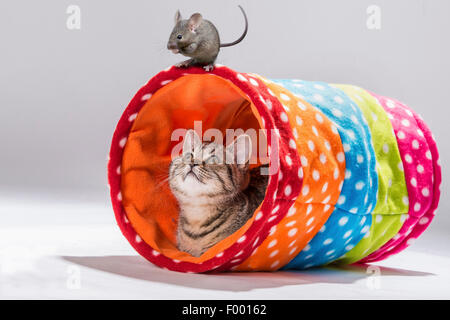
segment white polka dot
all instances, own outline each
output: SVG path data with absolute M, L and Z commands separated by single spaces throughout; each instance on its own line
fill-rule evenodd
M 119 145 L 122 149 L 124 147 L 127 141 L 127 138 L 125 137 L 123 138 L 119 141 Z
M 403 119 L 401 122 L 403 126 L 408 127 L 410 126 L 410 121 L 406 119 Z
M 357 155 L 357 161 L 359 164 L 363 163 L 364 159 L 365 158 L 361 155 Z
M 288 232 L 288 236 L 291 237 L 293 236 L 297 233 L 298 229 L 296 228 L 292 228 L 294 229 L 290 229 Z
M 310 217 L 312 218 L 308 219 L 307 223 L 306 221 L 306 226 L 312 225 L 310 224 L 314 221 L 314 217 Z
M 350 179 L 352 175 L 351 171 L 348 169 L 346 169 L 345 174 L 345 179 Z
M 292 139 L 290 139 L 289 144 L 290 148 L 295 149 L 296 149 L 296 144 L 294 140 Z
M 222 257 L 224 253 L 222 252 L 219 253 L 215 256 L 219 258 Z
M 301 163 L 303 167 L 309 166 L 308 165 L 308 161 L 306 157 L 302 155 L 303 156 L 300 156 Z
M 417 172 L 422 173 L 424 172 L 424 167 L 423 166 L 419 164 L 417 167 Z
M 246 79 L 242 74 L 237 74 L 237 78 L 242 81 L 247 81 L 247 77 Z
M 120 191 L 117 195 L 117 199 L 120 201 L 122 201 L 122 194 Z
M 358 124 L 359 123 L 355 115 L 351 115 L 351 119 L 354 124 Z
M 350 244 L 348 245 L 344 248 L 348 251 L 349 251 L 354 248 L 354 245 Z
M 427 150 L 425 154 L 427 159 L 432 160 L 432 156 L 430 151 L 428 149 L 428 152 Z
M 392 109 L 395 108 L 395 103 L 391 100 L 387 100 L 386 104 L 387 106 L 388 107 Z
M 141 101 L 145 101 L 150 99 L 152 96 L 152 94 L 150 93 L 146 94 L 145 94 L 141 97 Z
M 314 84 L 314 88 L 321 90 L 324 90 L 326 88 L 322 85 L 318 84 Z
M 402 199 L 403 203 L 406 205 L 410 204 L 409 203 L 409 200 L 407 196 L 403 196 Z
M 291 186 L 289 184 L 287 187 L 286 185 L 285 192 L 284 190 L 286 196 L 289 196 L 291 194 L 292 190 Z
M 286 123 L 288 122 L 288 117 L 286 113 L 284 112 L 283 111 L 280 115 L 281 120 Z
M 277 242 L 276 238 L 275 240 L 273 240 L 269 243 L 267 247 L 270 248 L 274 247 L 277 243 Z
M 403 131 L 398 131 L 397 133 L 397 137 L 400 139 L 404 139 L 405 137 L 405 135 Z
M 301 180 L 303 177 L 303 169 L 300 167 L 298 171 L 298 175 Z
M 249 78 L 250 83 L 255 86 L 259 86 L 258 82 L 254 79 L 253 78 Z
M 346 239 L 347 238 L 352 234 L 352 230 L 348 230 L 344 235 L 343 238 Z
M 419 149 L 420 146 L 418 141 L 417 140 L 413 140 L 412 143 L 412 145 L 413 149 L 417 149 L 415 150 Z
M 339 152 L 337 155 L 337 160 L 342 163 L 343 161 L 344 163 L 345 157 L 345 156 L 343 152 Z
M 289 217 L 295 214 L 296 210 L 295 206 L 293 206 L 288 210 L 287 217 Z
M 162 85 L 164 86 L 165 85 L 173 81 L 171 80 L 164 80 L 166 81 L 162 81 L 161 84 Z
M 336 117 L 340 117 L 338 118 L 342 117 L 343 113 L 338 109 L 334 108 L 331 110 L 332 114 Z
M 323 121 L 324 121 L 322 116 L 321 115 L 317 113 L 315 117 L 316 117 L 316 119 L 319 123 L 323 123 Z
M 276 230 L 276 226 L 273 226 L 270 231 L 269 234 L 270 236 L 274 234 Z
M 314 151 L 315 147 L 315 143 L 314 145 L 313 141 L 309 140 L 308 142 L 308 146 L 311 151 Z
M 275 260 L 275 262 L 271 264 L 270 268 L 275 268 L 279 263 L 278 259 L 276 262 Z
M 239 243 L 241 243 L 245 241 L 246 237 L 245 235 L 241 237 L 236 241 Z
M 412 157 L 408 154 L 405 155 L 405 160 L 407 163 L 411 163 L 412 161 Z
M 308 185 L 304 185 L 302 188 L 302 195 L 304 195 L 304 196 L 308 194 L 309 192 L 309 187 Z
M 414 178 L 411 178 L 410 182 L 412 186 L 416 187 L 417 186 L 417 182 L 416 178 L 412 177 Z
M 346 196 L 344 195 L 340 195 L 338 199 L 338 202 L 336 202 L 340 205 L 344 204 L 346 200 Z
M 380 223 L 383 219 L 382 215 L 381 214 L 377 214 L 375 219 L 376 223 Z
M 278 211 L 280 207 L 278 204 L 272 211 L 271 213 L 274 214 L 277 212 L 278 212 Z
M 332 243 L 333 241 L 333 239 L 329 238 L 327 238 L 323 243 L 324 245 L 328 245 Z
M 320 175 L 319 171 L 315 170 L 313 170 L 313 178 L 316 182 L 317 181 L 320 179 Z
M 369 231 L 370 227 L 368 226 L 364 226 L 361 230 L 361 234 L 366 233 Z
M 293 221 L 291 221 L 285 224 L 287 228 L 288 227 L 291 227 L 297 223 L 297 221 L 295 220 Z
M 407 214 L 401 214 L 400 219 L 400 220 L 403 224 L 404 220 L 405 222 L 408 216 Z
M 262 218 L 263 215 L 262 212 L 258 212 L 258 213 L 255 218 L 255 220 L 260 220 L 258 219 Z
M 119 176 L 121 173 L 121 166 L 118 166 L 116 170 L 116 172 Z
M 422 137 L 424 137 L 424 134 L 422 130 L 418 129 L 417 128 L 417 133 Z
M 138 235 L 136 235 L 135 240 L 138 244 L 139 243 L 142 242 L 142 238 Z
M 319 159 L 322 164 L 325 164 L 327 159 L 325 155 L 322 153 L 321 155 L 320 153 Z
M 319 135 L 317 128 L 314 126 L 311 127 L 313 132 L 316 136 L 320 136 Z
M 310 203 L 307 208 L 306 214 L 307 216 L 311 213 L 312 209 L 312 205 Z
M 339 175 L 339 169 L 337 168 L 335 168 L 333 173 L 333 177 L 335 180 L 338 179 Z
M 307 107 L 299 101 L 298 100 L 297 105 L 298 107 L 304 111 L 308 110 L 307 109 Z
M 328 187 L 328 182 L 325 182 L 323 186 L 322 187 L 322 191 L 321 189 L 322 193 L 326 192 L 326 191 Z
M 348 221 L 348 217 L 345 216 L 341 218 L 338 223 L 340 226 L 344 226 Z
M 335 102 L 339 104 L 341 104 L 345 101 L 339 96 L 335 96 L 334 99 Z
M 283 93 L 280 94 L 281 99 L 282 99 L 286 101 L 288 101 L 292 99 L 287 95 Z
M 387 154 L 389 152 L 389 148 L 388 144 L 384 144 L 382 148 L 383 148 L 383 152 Z
M 319 101 L 317 102 L 322 102 L 324 99 L 322 95 L 318 94 L 314 94 L 313 96 L 314 100 Z
M 429 222 L 429 218 L 427 217 L 423 217 L 419 220 L 419 224 L 422 225 L 427 224 Z
M 355 189 L 358 190 L 362 190 L 364 188 L 365 184 L 363 181 L 360 181 L 355 184 Z
M 130 121 L 128 122 L 133 122 L 137 117 L 137 115 L 139 114 L 135 113 L 131 115 L 130 115 L 128 119 Z
M 401 172 L 402 171 L 404 170 L 403 165 L 402 161 L 401 163 L 400 161 L 398 164 L 398 168 Z
M 290 166 L 292 165 L 292 161 L 290 157 L 287 155 L 285 158 L 287 164 Z
M 422 195 L 426 197 L 430 196 L 429 195 L 429 189 L 427 188 L 423 188 L 422 191 Z

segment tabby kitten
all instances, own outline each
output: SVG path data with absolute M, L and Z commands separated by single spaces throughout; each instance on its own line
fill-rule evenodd
M 260 168 L 249 170 L 249 161 L 251 153 L 251 140 L 249 136 L 244 134 L 239 136 L 233 143 L 226 147 L 213 142 L 203 144 L 194 130 L 189 130 L 185 135 L 182 155 L 173 159 L 169 168 L 169 185 L 178 202 L 180 208 L 177 233 L 177 248 L 196 257 L 201 256 L 205 251 L 236 231 L 246 223 L 263 200 L 269 176 L 260 174 Z

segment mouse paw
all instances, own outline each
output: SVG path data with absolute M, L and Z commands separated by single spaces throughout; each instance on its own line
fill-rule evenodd
M 176 64 L 175 63 L 175 67 L 182 68 L 186 68 L 190 66 L 192 62 L 192 59 L 188 59 L 190 60 L 187 60 L 180 62 Z
M 208 65 L 207 65 L 203 67 L 204 70 L 208 72 L 212 71 L 214 69 L 214 65 L 212 64 Z

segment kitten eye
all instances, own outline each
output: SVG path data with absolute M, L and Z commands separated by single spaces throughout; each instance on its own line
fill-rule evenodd
M 192 162 L 193 158 L 193 154 L 189 152 L 190 153 L 186 153 L 183 158 L 188 162 L 190 162 L 188 163 Z
M 218 164 L 218 159 L 214 156 L 211 157 L 206 160 L 206 164 Z
M 177 38 L 178 39 L 182 39 L 182 35 L 178 35 Z

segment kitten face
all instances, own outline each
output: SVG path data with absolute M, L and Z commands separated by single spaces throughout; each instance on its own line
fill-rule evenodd
M 202 143 L 198 135 L 193 130 L 189 130 L 186 134 L 183 146 L 183 153 L 181 156 L 174 158 L 170 165 L 169 172 L 169 181 L 171 189 L 175 196 L 180 200 L 187 201 L 197 199 L 200 197 L 207 197 L 211 199 L 220 196 L 230 196 L 234 195 L 240 191 L 245 183 L 248 175 L 248 159 L 250 158 L 251 146 L 250 138 L 245 135 L 240 136 L 233 144 L 227 147 L 214 143 Z M 247 148 L 240 152 L 235 150 L 239 143 L 239 141 L 250 144 Z

